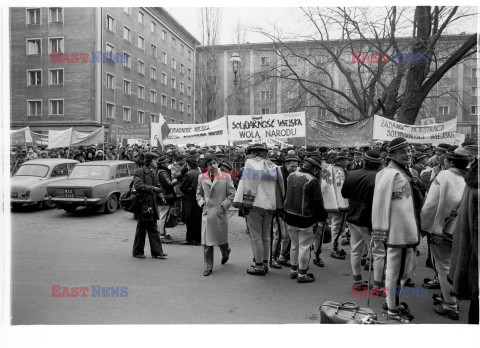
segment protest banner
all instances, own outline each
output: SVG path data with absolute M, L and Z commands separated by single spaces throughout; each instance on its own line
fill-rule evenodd
M 441 143 L 452 143 L 456 140 L 457 119 L 455 118 L 444 123 L 425 125 L 410 125 L 404 124 L 376 115 L 374 116 L 373 139 L 389 141 L 399 137 L 402 137 L 406 139 L 411 143 L 430 143 L 434 145 Z
M 308 119 L 307 136 L 307 144 L 319 147 L 339 148 L 350 147 L 356 147 L 371 146 L 372 136 L 372 131 L 373 119 L 371 118 L 356 122 L 342 123 L 330 121 L 321 121 L 310 119 Z
M 52 149 L 55 148 L 66 147 L 70 147 L 72 138 L 73 128 L 69 128 L 65 130 L 49 130 L 48 135 L 48 148 Z
M 466 136 L 465 134 L 457 133 L 456 136 L 455 143 L 454 141 L 453 145 L 460 146 L 461 146 L 462 143 L 465 142 Z
M 43 134 L 30 131 L 31 137 L 32 137 L 32 141 L 34 145 L 48 145 L 48 134 Z
M 233 141 L 251 139 L 278 138 L 290 138 L 305 137 L 305 130 L 306 126 L 305 119 L 305 111 L 301 112 L 276 114 L 254 115 L 236 115 L 228 116 L 228 127 L 230 138 Z
M 110 139 L 120 139 L 125 138 L 150 140 L 150 123 L 135 123 L 115 124 L 115 123 L 110 125 Z
M 207 123 L 199 124 L 168 124 L 169 132 L 167 136 L 163 138 L 163 144 L 173 144 L 175 145 L 192 143 L 193 144 L 205 143 L 211 145 L 227 142 L 228 137 L 226 117 L 223 117 Z
M 86 133 L 75 131 L 73 131 L 71 143 L 71 145 L 79 146 L 82 145 L 94 145 L 105 142 L 104 141 L 104 128 L 102 125 L 102 127 L 90 133 Z
M 29 127 L 25 127 L 17 130 L 11 130 L 10 135 L 10 141 L 11 145 L 26 145 L 27 142 L 32 142 L 32 139 L 30 133 Z

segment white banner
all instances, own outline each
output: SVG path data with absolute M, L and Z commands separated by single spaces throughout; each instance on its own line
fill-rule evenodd
M 48 137 L 48 148 L 50 149 L 64 147 L 70 147 L 71 143 L 73 128 L 69 128 L 69 129 L 59 131 L 57 130 L 49 130 Z
M 163 140 L 163 145 L 170 144 L 180 145 L 185 144 L 197 144 L 205 142 L 208 145 L 220 144 L 228 141 L 228 136 L 226 118 L 223 117 L 208 123 L 200 124 L 168 124 L 169 132 L 167 136 Z M 152 137 L 155 134 L 152 126 Z
M 272 114 L 260 115 L 236 115 L 228 116 L 228 127 L 231 140 L 262 139 L 265 138 L 286 138 L 305 137 L 306 133 L 305 112 L 295 112 L 293 113 Z
M 435 124 L 436 122 L 435 117 L 430 117 L 432 118 L 426 118 L 421 120 L 421 125 L 428 125 Z
M 96 145 L 104 142 L 104 128 L 102 125 L 102 127 L 90 133 L 86 133 L 75 131 L 73 131 L 71 143 L 71 145 Z
M 29 126 L 16 130 L 11 130 L 10 132 L 11 136 L 15 137 L 19 137 L 20 135 L 23 139 L 23 133 L 25 138 L 24 143 L 30 143 L 34 140 L 32 140 L 31 132 L 29 128 Z
M 444 123 L 420 126 L 403 124 L 377 115 L 375 115 L 374 118 L 373 135 L 373 139 L 377 139 L 386 141 L 390 141 L 399 137 L 403 137 L 411 143 L 430 143 L 434 145 L 441 143 L 453 143 L 456 139 L 457 119 L 455 118 Z

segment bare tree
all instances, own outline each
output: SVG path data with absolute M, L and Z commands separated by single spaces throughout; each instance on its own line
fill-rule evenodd
M 398 121 L 410 124 L 414 123 L 425 99 L 435 85 L 449 69 L 476 52 L 477 35 L 457 36 L 451 40 L 446 34 L 463 20 L 476 15 L 474 8 L 419 6 L 415 8 L 356 8 L 300 8 L 304 25 L 311 28 L 311 33 L 304 35 L 285 33 L 276 27 L 270 30 L 259 28 L 252 29 L 262 34 L 272 42 L 271 50 L 277 57 L 277 64 L 272 66 L 269 72 L 272 77 L 295 82 L 314 100 L 316 105 L 329 111 L 339 120 L 350 121 L 358 117 L 366 118 L 379 113 L 388 118 L 396 117 Z M 385 54 L 390 51 L 409 54 L 405 56 Z
M 217 98 L 219 86 L 217 79 L 218 73 L 218 59 L 215 48 L 219 41 L 220 28 L 222 17 L 222 13 L 220 8 L 209 8 L 205 7 L 199 9 L 200 22 L 202 33 L 202 46 L 201 54 L 197 54 L 197 82 L 196 86 L 198 86 L 197 93 L 197 114 L 200 122 L 208 122 L 217 118 L 222 107 L 222 101 Z

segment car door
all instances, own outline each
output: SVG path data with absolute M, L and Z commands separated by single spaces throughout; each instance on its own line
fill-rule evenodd
M 121 193 L 125 192 L 129 189 L 129 185 L 131 181 L 131 179 L 129 176 L 128 170 L 127 168 L 127 164 L 118 164 L 116 168 L 116 174 L 115 179 L 117 183 L 118 189 Z

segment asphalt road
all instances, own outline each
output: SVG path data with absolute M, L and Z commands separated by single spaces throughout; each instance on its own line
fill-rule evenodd
M 325 269 L 312 264 L 311 269 L 317 280 L 313 283 L 299 284 L 289 278 L 289 269 L 272 270 L 264 277 L 247 275 L 246 270 L 252 263 L 252 253 L 243 218 L 230 211 L 229 232 L 232 253 L 227 265 L 220 265 L 220 250 L 215 248 L 215 263 L 213 273 L 208 277 L 203 276 L 203 247 L 166 244 L 163 249 L 170 255 L 167 260 L 132 258 L 131 253 L 136 223 L 130 214 L 121 210 L 109 215 L 96 213 L 83 209 L 71 214 L 59 209 L 47 210 L 23 209 L 12 213 L 12 325 L 50 324 L 232 324 L 249 323 L 253 324 L 318 323 L 319 307 L 325 301 L 351 301 L 366 307 L 367 298 L 352 298 L 351 293 L 351 270 L 348 254 L 346 260 L 332 259 L 329 255 L 329 245 L 324 246 Z M 456 322 L 439 316 L 433 312 L 431 295 L 437 291 L 429 291 L 428 298 L 410 298 L 405 300 L 412 309 L 416 323 L 467 323 L 468 303 L 460 303 L 460 321 Z M 87 297 L 52 297 L 52 285 L 88 287 Z M 92 285 L 104 287 L 127 287 L 127 297 L 92 297 Z M 418 266 L 412 278 L 416 285 L 420 285 L 424 277 L 432 277 L 432 272 L 424 267 L 426 255 L 425 245 L 421 245 Z M 383 319 L 382 298 L 371 298 L 370 305 L 377 312 L 379 319 Z M 184 240 L 185 225 L 168 230 L 175 240 Z M 145 254 L 150 256 L 147 238 Z M 369 274 L 364 270 L 363 276 L 366 280 Z

